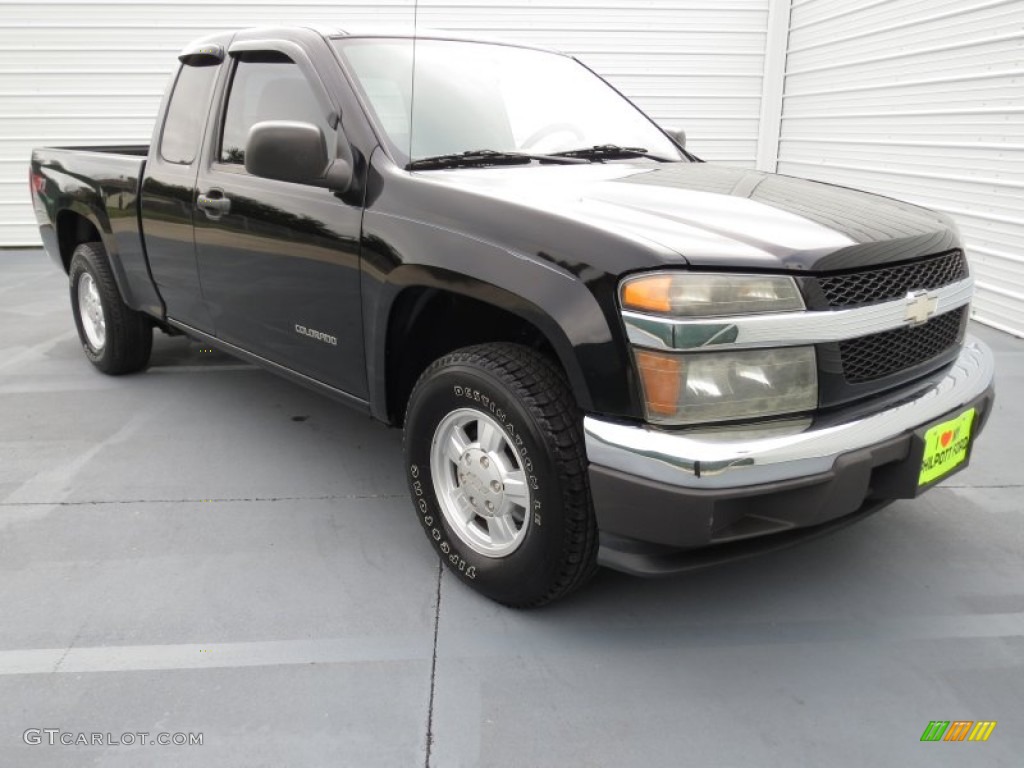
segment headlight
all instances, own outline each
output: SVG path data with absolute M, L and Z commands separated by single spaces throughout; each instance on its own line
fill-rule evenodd
M 636 348 L 635 357 L 643 386 L 648 421 L 656 423 L 684 424 L 734 420 L 778 415 L 810 410 L 817 406 L 817 365 L 813 346 L 720 352 L 668 353 Z
M 641 275 L 625 279 L 621 287 L 621 301 L 624 309 L 687 317 L 702 316 L 706 317 L 800 310 L 805 306 L 794 280 L 788 276 L 756 275 L 742 275 L 678 272 L 673 274 L 661 273 Z
M 647 420 L 655 423 L 680 425 L 741 420 L 811 411 L 818 405 L 817 357 L 813 346 L 728 350 L 721 322 L 704 325 L 696 318 L 719 318 L 729 316 L 800 311 L 806 308 L 794 278 L 782 275 L 732 274 L 668 271 L 628 276 L 620 285 L 621 308 L 634 313 L 626 321 L 636 332 L 638 328 L 650 334 L 650 350 L 644 333 L 633 336 L 635 358 L 643 389 Z M 681 329 L 689 343 L 706 332 L 719 338 L 715 351 L 662 351 L 659 346 L 673 347 L 680 339 Z M 685 318 L 689 321 L 682 325 L 674 318 Z

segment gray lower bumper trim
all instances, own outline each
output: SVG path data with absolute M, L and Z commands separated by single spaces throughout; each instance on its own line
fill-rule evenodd
M 583 420 L 589 462 L 664 483 L 691 488 L 731 488 L 790 479 L 829 471 L 838 455 L 873 445 L 919 427 L 979 397 L 991 386 L 994 376 L 993 352 L 981 341 L 969 336 L 960 354 L 944 378 L 912 400 L 870 416 L 818 429 L 797 425 L 788 430 L 776 426 L 765 428 L 763 436 L 749 429 L 739 438 L 731 438 L 729 430 L 669 432 L 644 426 L 621 424 L 589 416 Z

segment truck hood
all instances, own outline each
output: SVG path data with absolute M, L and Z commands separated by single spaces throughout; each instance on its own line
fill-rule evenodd
M 603 164 L 534 166 L 428 172 L 437 183 L 550 215 L 561 216 L 674 252 L 681 259 L 696 266 L 806 271 L 827 271 L 854 268 L 904 260 L 957 247 L 956 226 L 944 215 L 900 201 L 839 186 L 792 177 L 702 163 L 652 164 L 641 162 Z

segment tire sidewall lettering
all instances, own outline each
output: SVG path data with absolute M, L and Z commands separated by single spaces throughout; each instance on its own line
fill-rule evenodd
M 489 565 L 488 559 L 470 551 L 465 551 L 463 543 L 451 533 L 436 498 L 429 463 L 429 454 L 424 450 L 421 461 L 408 463 L 407 468 L 410 489 L 420 521 L 439 556 L 462 578 L 472 582 L 480 576 L 482 565 Z M 454 400 L 446 411 L 439 409 L 429 423 L 429 432 L 433 430 L 447 412 L 467 406 L 492 416 L 504 430 L 520 455 L 527 484 L 533 497 L 529 513 L 530 528 L 539 530 L 543 528 L 542 501 L 539 497 L 543 492 L 538 466 L 530 447 L 534 441 L 527 438 L 528 430 L 513 421 L 510 409 L 501 406 L 496 396 L 481 390 L 480 386 L 464 383 L 451 385 L 447 392 L 454 396 Z M 531 531 L 527 531 L 527 538 L 523 543 L 523 549 L 530 544 Z M 515 557 L 518 551 L 508 557 Z
M 522 433 L 507 415 L 504 409 L 500 408 L 494 398 L 483 393 L 477 388 L 468 385 L 462 386 L 453 384 L 452 391 L 456 398 L 469 399 L 484 406 L 511 438 L 521 457 L 528 487 L 537 494 L 542 490 L 532 457 L 523 439 Z M 534 515 L 534 524 L 541 525 L 539 513 Z M 535 510 L 539 510 L 540 501 L 535 499 Z
M 476 568 L 468 565 L 464 558 L 459 555 L 442 529 L 434 523 L 437 518 L 430 512 L 430 504 L 424 494 L 423 482 L 419 465 L 413 464 L 409 465 L 410 484 L 422 522 L 441 555 L 447 557 L 450 564 L 471 580 L 476 578 Z

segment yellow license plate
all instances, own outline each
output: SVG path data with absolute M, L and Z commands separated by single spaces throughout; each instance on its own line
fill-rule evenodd
M 924 434 L 924 451 L 918 483 L 919 486 L 927 484 L 948 474 L 966 460 L 975 413 L 975 409 L 971 408 L 955 418 L 929 428 Z

